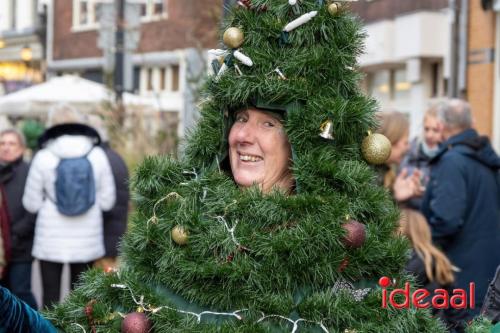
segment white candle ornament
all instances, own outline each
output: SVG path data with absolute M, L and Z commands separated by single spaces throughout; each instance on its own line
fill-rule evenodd
M 208 52 L 209 54 L 217 57 L 220 56 L 225 56 L 228 52 L 227 50 L 219 49 L 210 49 Z
M 253 62 L 250 57 L 247 56 L 238 50 L 233 53 L 235 58 L 239 60 L 242 63 L 247 66 L 252 66 L 253 64 Z
M 312 18 L 316 16 L 318 12 L 316 11 L 311 11 L 311 12 L 304 14 L 303 15 L 287 24 L 282 31 L 289 32 L 302 25 L 310 21 Z

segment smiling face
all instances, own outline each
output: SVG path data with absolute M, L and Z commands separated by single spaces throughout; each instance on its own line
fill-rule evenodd
M 229 154 L 231 169 L 235 182 L 242 187 L 247 187 L 257 184 L 265 194 L 275 186 L 287 191 L 291 190 L 293 183 L 293 177 L 290 170 L 291 162 L 291 147 L 280 119 L 271 113 L 253 108 L 236 112 L 235 121 L 229 133 Z

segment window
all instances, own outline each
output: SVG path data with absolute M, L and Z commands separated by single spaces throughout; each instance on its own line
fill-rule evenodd
M 371 78 L 369 86 L 369 92 L 371 95 L 382 103 L 387 102 L 391 99 L 390 82 L 390 70 L 381 70 L 371 74 Z
M 172 77 L 171 86 L 171 91 L 176 92 L 174 91 L 179 91 L 179 65 L 172 65 L 171 68 L 171 79 Z
M 80 28 L 84 27 L 93 28 L 97 27 L 98 19 L 97 14 L 99 2 L 103 2 L 98 0 L 73 0 L 73 27 Z
M 382 109 L 390 109 L 394 108 L 400 111 L 404 111 L 410 108 L 410 97 L 412 85 L 407 79 L 407 72 L 405 68 L 397 68 L 395 69 L 384 69 L 370 73 L 368 83 L 368 93 L 380 102 Z
M 153 89 L 153 68 L 148 68 L 146 72 L 147 74 L 147 91 L 152 91 Z
M 178 64 L 174 64 L 164 67 L 143 67 L 140 71 L 140 91 L 143 93 L 148 93 L 152 92 L 157 93 L 175 93 L 179 92 L 181 86 L 180 83 L 180 68 Z
M 162 91 L 166 89 L 166 68 L 161 68 L 160 71 L 160 90 Z
M 167 17 L 167 0 L 141 0 L 141 18 L 146 21 L 150 21 L 162 19 Z
M 408 100 L 410 96 L 411 83 L 407 81 L 406 76 L 406 70 L 404 69 L 398 69 L 393 71 L 394 79 L 394 99 L 397 100 Z

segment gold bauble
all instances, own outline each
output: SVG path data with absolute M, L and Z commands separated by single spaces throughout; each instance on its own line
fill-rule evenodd
M 223 41 L 225 45 L 231 48 L 236 48 L 240 47 L 243 43 L 244 39 L 244 35 L 242 30 L 238 28 L 234 27 L 230 27 L 224 32 L 223 37 Z
M 188 233 L 183 227 L 178 225 L 179 226 L 175 226 L 171 231 L 171 236 L 174 242 L 179 245 L 186 245 L 188 242 Z
M 391 153 L 391 142 L 383 135 L 378 133 L 370 134 L 366 137 L 364 139 L 361 146 L 362 153 L 366 161 L 370 163 L 376 165 L 385 163 L 389 157 Z
M 327 10 L 328 8 L 328 11 L 332 16 L 337 14 L 339 7 L 340 6 L 336 3 L 331 3 L 330 5 L 329 3 Z

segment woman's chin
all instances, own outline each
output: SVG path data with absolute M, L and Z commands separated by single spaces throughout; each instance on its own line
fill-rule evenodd
M 260 180 L 255 177 L 241 176 L 234 176 L 234 179 L 237 185 L 241 187 L 250 187 L 254 185 L 255 184 L 259 184 L 260 182 Z

